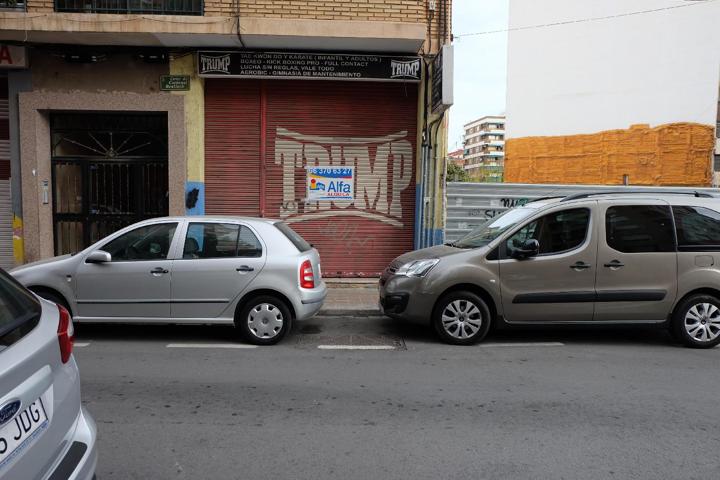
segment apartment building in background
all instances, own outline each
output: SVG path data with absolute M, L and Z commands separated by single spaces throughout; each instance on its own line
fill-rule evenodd
M 470 176 L 472 180 L 484 182 L 503 182 L 505 133 L 505 116 L 485 116 L 464 125 L 464 167 Z
M 331 0 L 159 0 L 150 2 L 110 0 L 0 0 L 0 267 L 4 267 L 78 251 L 110 233 L 145 218 L 172 215 L 237 215 L 283 219 L 320 249 L 325 276 L 375 276 L 395 257 L 416 247 L 442 242 L 443 208 L 440 177 L 444 167 L 447 138 L 447 74 L 452 74 L 450 36 L 451 0 L 365 0 L 356 3 Z M 353 199 L 308 201 L 308 167 L 320 168 L 346 166 L 354 188 Z

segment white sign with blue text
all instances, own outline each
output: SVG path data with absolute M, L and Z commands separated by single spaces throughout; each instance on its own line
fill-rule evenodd
M 343 166 L 341 167 L 307 167 L 307 201 L 318 201 L 325 200 L 342 201 L 340 200 L 354 201 L 354 166 Z

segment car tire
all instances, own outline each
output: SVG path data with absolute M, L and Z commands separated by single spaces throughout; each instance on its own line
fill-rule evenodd
M 455 345 L 469 345 L 474 344 L 484 339 L 490 329 L 492 319 L 490 310 L 484 300 L 474 293 L 466 291 L 457 291 L 443 296 L 438 302 L 433 312 L 432 323 L 437 333 L 444 342 Z
M 250 299 L 240 308 L 235 320 L 236 326 L 244 338 L 249 342 L 256 345 L 272 345 L 278 343 L 290 331 L 292 323 L 292 313 L 284 301 L 272 295 L 261 295 Z
M 673 315 L 672 322 L 673 336 L 686 346 L 692 348 L 712 348 L 720 343 L 720 300 L 713 296 L 705 294 L 696 294 L 685 299 L 678 305 Z
M 72 311 L 67 301 L 60 295 L 50 290 L 43 289 L 37 288 L 39 289 L 30 288 L 31 291 L 39 296 L 44 299 L 62 306 L 72 315 Z

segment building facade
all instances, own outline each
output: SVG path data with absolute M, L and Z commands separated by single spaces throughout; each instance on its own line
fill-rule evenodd
M 605 1 L 601 2 L 568 0 L 516 0 L 510 3 L 510 27 L 508 49 L 507 112 L 508 119 L 505 170 L 505 181 L 525 183 L 567 183 L 711 186 L 719 165 L 713 166 L 713 152 L 715 148 L 720 62 L 718 55 L 720 48 L 720 2 L 675 2 L 667 0 Z
M 458 149 L 447 153 L 448 162 L 451 162 L 460 167 L 464 167 L 464 149 Z
M 282 1 L 166 0 L 149 4 L 106 1 L 90 4 L 73 0 L 29 0 L 25 4 L 0 2 L 0 44 L 14 50 L 25 62 L 2 70 L 0 88 L 6 84 L 9 151 L 4 159 L 0 129 L 0 210 L 4 204 L 2 180 L 10 186 L 9 242 L 0 220 L 0 254 L 12 250 L 14 264 L 77 251 L 136 220 L 169 214 L 258 216 L 285 220 L 320 250 L 326 276 L 369 276 L 378 274 L 395 255 L 441 240 L 442 194 L 435 178 L 446 148 L 446 105 L 431 105 L 433 60 L 450 39 L 450 1 L 407 0 L 348 2 L 325 0 Z M 344 169 L 353 192 L 345 198 L 310 196 L 310 176 Z M 0 127 L 3 113 L 0 89 Z
M 505 154 L 504 150 L 505 144 L 505 116 L 485 116 L 464 125 L 464 167 L 472 180 L 484 182 L 502 182 Z

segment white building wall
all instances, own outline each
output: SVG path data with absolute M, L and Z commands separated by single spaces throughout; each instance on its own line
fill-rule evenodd
M 653 126 L 676 122 L 694 122 L 715 126 L 718 101 L 718 86 L 720 79 L 720 1 L 639 0 L 511 0 L 508 63 L 507 116 L 506 138 L 566 135 L 624 128 L 643 123 Z M 608 19 L 513 31 L 513 28 L 616 15 L 681 5 L 686 7 Z

